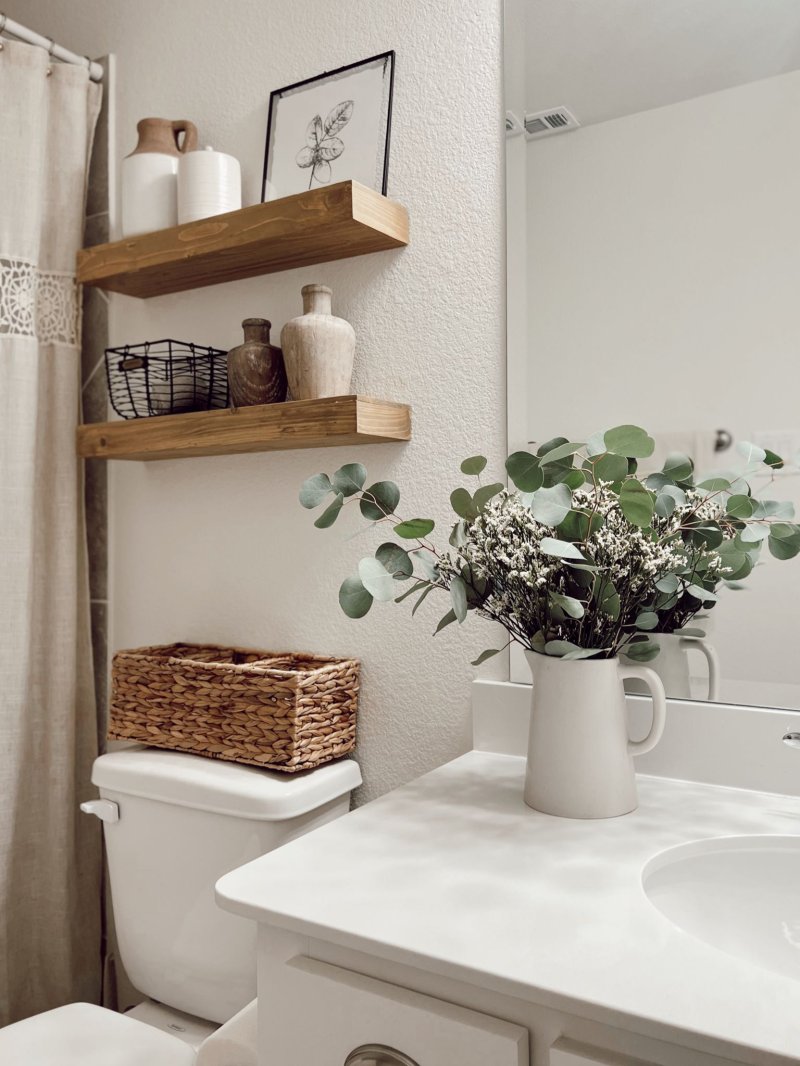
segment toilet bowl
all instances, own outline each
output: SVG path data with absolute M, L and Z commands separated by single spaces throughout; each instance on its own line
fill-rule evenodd
M 231 1066 L 256 1055 L 253 1047 L 245 1048 L 255 1024 L 247 1009 L 256 995 L 256 930 L 254 924 L 216 908 L 213 885 L 223 874 L 349 811 L 350 793 L 361 781 L 359 767 L 349 759 L 290 775 L 179 753 L 136 747 L 99 756 L 91 774 L 101 798 L 81 806 L 103 822 L 119 953 L 132 984 L 147 998 L 126 1015 L 88 1004 L 69 1004 L 0 1029 L 0 1063 L 7 1066 L 201 1066 L 204 1058 L 226 1066 L 224 1049 L 241 1044 L 241 1055 L 232 1051 Z M 204 1056 L 203 1044 L 214 1052 Z

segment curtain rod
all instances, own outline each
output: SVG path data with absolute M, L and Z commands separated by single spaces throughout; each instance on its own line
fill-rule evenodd
M 0 12 L 0 35 L 6 33 L 23 42 L 46 49 L 51 56 L 59 61 L 74 65 L 85 65 L 88 69 L 90 80 L 101 83 L 104 73 L 103 68 L 99 63 L 93 62 L 88 57 L 80 56 L 58 45 L 51 39 L 43 36 L 16 22 Z

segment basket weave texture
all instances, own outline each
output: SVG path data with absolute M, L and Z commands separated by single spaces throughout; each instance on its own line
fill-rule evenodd
M 359 672 L 359 661 L 295 653 L 278 653 L 210 645 L 171 644 L 116 652 L 114 658 L 108 739 L 137 741 L 148 745 L 288 772 L 309 769 L 351 752 L 355 744 Z

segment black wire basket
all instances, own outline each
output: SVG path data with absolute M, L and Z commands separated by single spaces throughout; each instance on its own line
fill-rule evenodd
M 209 347 L 168 339 L 106 349 L 105 362 L 110 402 L 115 412 L 126 419 L 209 410 L 228 407 L 227 352 Z

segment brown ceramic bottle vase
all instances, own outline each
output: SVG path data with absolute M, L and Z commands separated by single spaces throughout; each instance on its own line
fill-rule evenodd
M 229 393 L 229 403 L 231 407 L 248 406 L 282 402 L 286 399 L 287 381 L 282 350 L 278 347 L 270 344 L 271 322 L 261 318 L 243 319 L 244 342 L 230 350 L 227 361 Z
M 133 152 L 122 161 L 122 232 L 125 237 L 177 226 L 177 177 L 179 160 L 184 153 L 193 151 L 197 145 L 197 128 L 188 120 L 170 120 L 158 118 L 144 118 L 137 123 L 138 143 Z
M 354 360 L 355 334 L 352 325 L 346 321 L 331 314 L 331 288 L 315 284 L 302 287 L 304 314 L 286 323 L 281 334 L 281 339 L 289 385 L 294 400 L 322 398 L 349 394 Z

